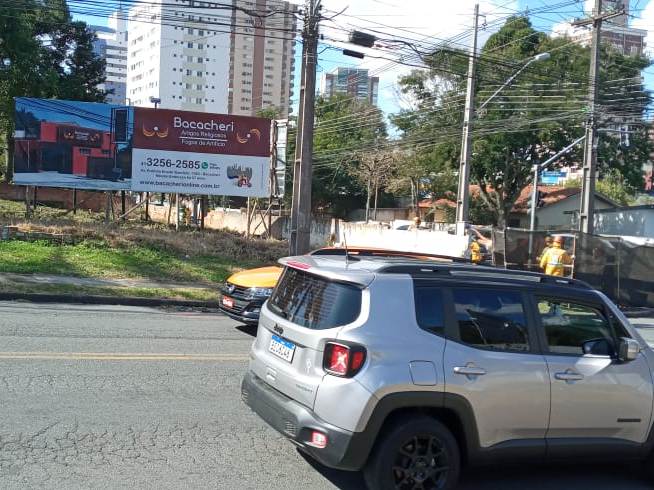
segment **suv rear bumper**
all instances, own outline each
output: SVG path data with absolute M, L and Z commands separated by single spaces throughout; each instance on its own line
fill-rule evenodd
M 270 386 L 249 370 L 243 380 L 241 389 L 243 401 L 258 415 L 272 427 L 285 436 L 303 451 L 324 465 L 333 468 L 344 470 L 358 471 L 362 468 L 367 458 L 372 441 L 367 440 L 366 433 L 351 432 L 338 428 L 319 419 L 311 410 L 288 397 Z M 309 445 L 312 430 L 317 430 L 327 435 L 328 442 L 326 447 L 321 449 Z

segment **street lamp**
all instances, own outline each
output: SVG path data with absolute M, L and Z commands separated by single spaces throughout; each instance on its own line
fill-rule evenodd
M 550 57 L 550 53 L 548 52 L 538 54 L 531 58 L 517 71 L 510 77 L 506 80 L 504 84 L 497 89 L 477 110 L 478 113 L 480 111 L 505 88 L 511 84 L 529 65 L 535 62 L 544 61 L 548 60 Z
M 149 101 L 154 104 L 155 108 L 156 109 L 161 102 L 161 99 L 156 97 L 150 96 Z
M 474 96 L 474 76 L 470 76 L 470 73 L 474 74 L 474 67 L 471 66 L 468 82 L 469 84 L 463 128 L 463 133 L 459 174 L 459 183 L 456 213 L 456 229 L 457 235 L 464 236 L 467 225 L 469 216 L 469 193 L 471 141 L 472 139 L 472 122 L 475 112 L 472 108 L 472 100 Z M 512 75 L 485 101 L 481 105 L 476 112 L 480 111 L 503 90 L 508 86 L 529 66 L 535 62 L 544 61 L 550 59 L 550 53 L 546 52 L 535 55 L 531 58 L 518 70 Z M 474 51 L 471 57 L 471 64 L 475 64 Z

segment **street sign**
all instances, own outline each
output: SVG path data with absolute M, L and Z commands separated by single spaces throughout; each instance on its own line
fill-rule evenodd
M 567 172 L 557 171 L 544 171 L 542 174 L 543 177 L 556 178 L 564 178 L 567 176 Z

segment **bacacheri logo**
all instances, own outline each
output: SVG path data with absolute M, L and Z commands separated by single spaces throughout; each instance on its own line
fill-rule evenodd
M 270 157 L 270 121 L 266 119 L 233 115 L 213 114 L 167 109 L 134 108 L 134 130 L 133 144 L 135 148 L 166 150 L 185 152 Z
M 261 139 L 261 134 L 260 130 L 256 128 L 252 128 L 246 135 L 245 137 L 241 137 L 239 133 L 237 133 L 236 137 L 238 142 L 242 144 L 244 144 L 250 142 L 251 140 L 252 135 L 256 136 L 256 142 L 258 143 Z
M 152 130 L 148 130 L 144 125 L 142 128 L 143 135 L 147 137 L 152 137 L 156 135 L 157 137 L 161 138 L 165 138 L 168 136 L 169 132 L 169 128 L 162 129 L 157 126 L 153 126 Z

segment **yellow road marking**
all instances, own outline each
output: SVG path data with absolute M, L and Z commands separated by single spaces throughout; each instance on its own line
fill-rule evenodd
M 141 360 L 145 361 L 156 360 L 210 361 L 215 362 L 246 361 L 250 358 L 242 355 L 198 354 L 170 353 L 133 353 L 79 352 L 0 352 L 0 359 L 26 359 L 49 360 L 129 360 L 136 361 Z

